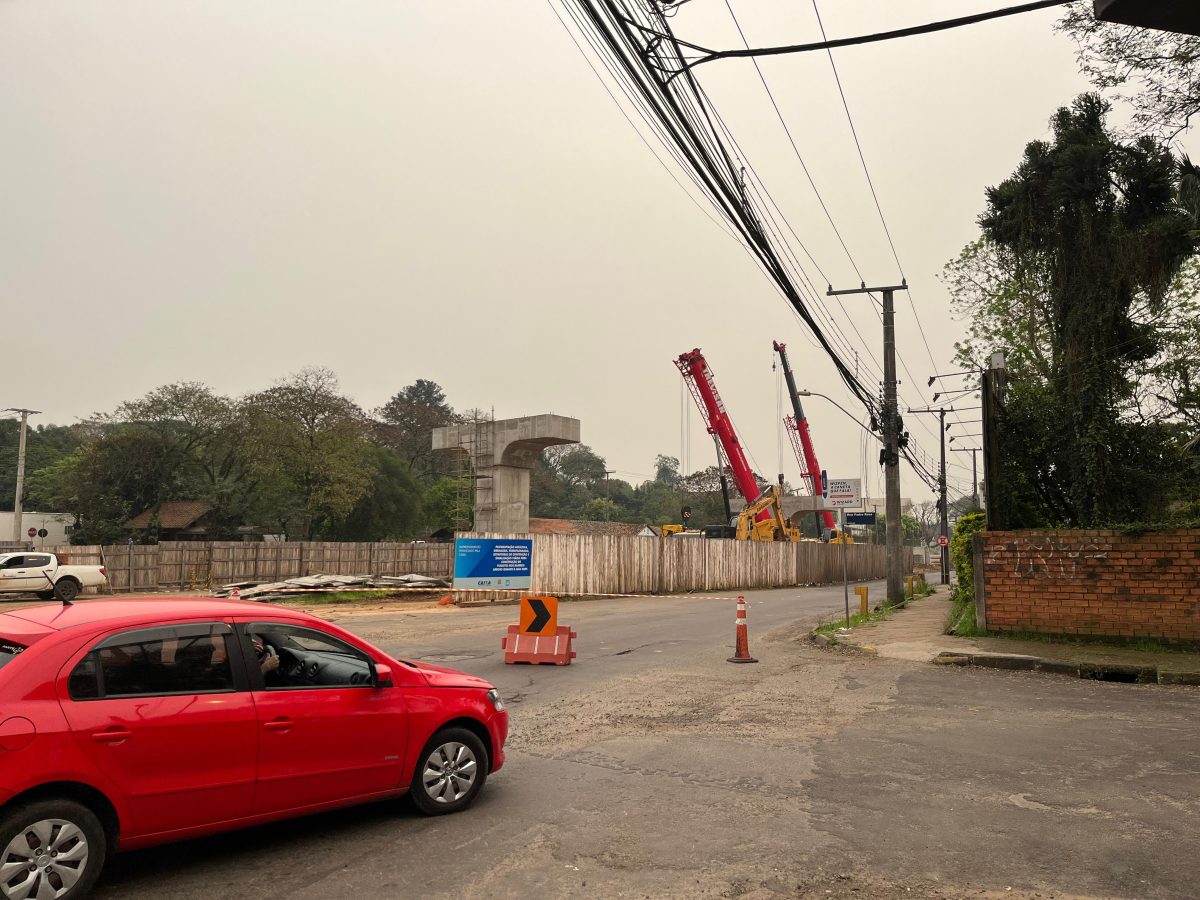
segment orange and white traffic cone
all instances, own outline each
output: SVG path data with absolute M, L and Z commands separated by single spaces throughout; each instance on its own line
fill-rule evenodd
M 751 656 L 748 649 L 748 630 L 746 612 L 746 602 L 744 597 L 739 597 L 737 603 L 736 626 L 736 642 L 735 655 L 728 658 L 727 662 L 736 663 L 756 663 L 759 661 Z

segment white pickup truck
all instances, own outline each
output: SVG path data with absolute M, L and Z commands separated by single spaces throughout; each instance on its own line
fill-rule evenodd
M 103 586 L 107 580 L 104 566 L 61 565 L 55 554 L 22 552 L 0 554 L 0 594 L 33 593 L 43 600 L 56 599 L 68 603 L 76 598 L 84 588 Z

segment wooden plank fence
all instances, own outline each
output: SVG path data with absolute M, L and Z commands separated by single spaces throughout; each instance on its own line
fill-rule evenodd
M 176 588 L 184 590 L 206 590 L 216 586 L 243 581 L 276 581 L 311 574 L 353 575 L 397 575 L 416 574 L 448 578 L 452 572 L 453 544 L 431 544 L 308 542 L 162 542 L 156 545 L 83 545 L 44 548 L 72 564 L 106 566 L 109 590 L 115 593 Z
M 812 542 L 786 543 L 590 535 L 463 534 L 467 537 L 533 538 L 533 591 L 581 595 L 697 592 L 836 583 L 842 579 L 841 546 Z M 166 589 L 203 590 L 239 581 L 277 581 L 310 574 L 355 575 L 421 575 L 450 578 L 453 570 L 453 544 L 301 542 L 164 542 L 154 545 L 66 546 L 45 548 L 70 564 L 106 566 L 110 591 L 117 593 Z M 850 581 L 872 580 L 885 576 L 886 550 L 882 545 L 857 544 L 846 547 Z M 475 595 L 477 599 L 510 599 L 511 593 Z M 906 560 L 905 571 L 911 570 L 911 558 Z
M 789 543 L 588 535 L 469 534 L 462 537 L 533 538 L 532 592 L 586 595 L 696 592 L 836 583 L 842 580 L 841 546 L 811 542 Z M 886 548 L 882 545 L 855 544 L 847 546 L 847 570 L 851 581 L 873 580 L 886 576 Z M 511 598 L 511 591 L 472 595 L 479 600 Z M 903 570 L 911 571 L 911 552 L 907 552 Z

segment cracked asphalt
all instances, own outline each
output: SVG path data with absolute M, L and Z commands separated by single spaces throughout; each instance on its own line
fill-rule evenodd
M 381 804 L 119 856 L 101 880 L 96 897 L 212 898 L 445 897 L 853 897 L 1194 898 L 1200 895 L 1200 688 L 1100 683 L 1035 674 L 932 666 L 818 649 L 804 639 L 813 623 L 842 609 L 841 587 L 751 592 L 750 645 L 759 665 L 732 666 L 733 599 L 659 598 L 561 603 L 558 619 L 579 631 L 578 658 L 571 667 L 503 666 L 500 639 L 516 608 L 455 609 L 409 606 L 363 611 L 327 607 L 321 612 L 393 653 L 458 667 L 494 681 L 513 711 L 508 763 L 466 814 L 426 820 L 404 803 Z

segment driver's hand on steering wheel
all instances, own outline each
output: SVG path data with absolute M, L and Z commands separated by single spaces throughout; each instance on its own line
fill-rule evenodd
M 278 656 L 272 648 L 267 649 L 261 637 L 254 637 L 254 644 L 255 652 L 259 656 L 261 670 L 264 675 L 279 669 L 280 661 Z

